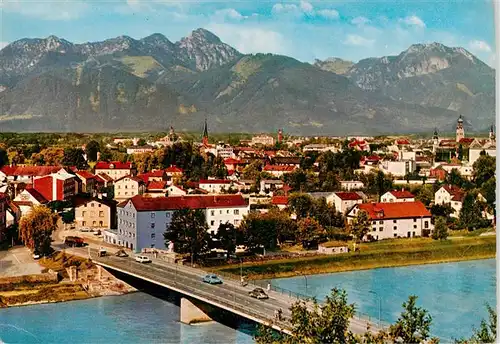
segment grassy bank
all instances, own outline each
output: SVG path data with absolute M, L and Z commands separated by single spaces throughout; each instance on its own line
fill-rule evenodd
M 454 238 L 453 240 L 436 241 L 429 238 L 420 238 L 387 240 L 371 243 L 360 244 L 360 252 L 334 255 L 325 255 L 303 258 L 286 259 L 264 262 L 247 263 L 243 264 L 243 273 L 251 279 L 259 279 L 289 277 L 301 274 L 316 274 L 389 267 L 450 262 L 481 259 L 494 258 L 496 254 L 496 236 Z M 240 269 L 239 265 L 221 267 L 217 270 L 239 276 Z
M 14 284 L 7 290 L 0 291 L 0 305 L 8 307 L 29 304 L 59 302 L 84 299 L 91 297 L 83 288 L 81 284 L 77 283 L 40 284 Z

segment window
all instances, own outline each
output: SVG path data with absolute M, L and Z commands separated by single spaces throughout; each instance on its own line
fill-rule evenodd
M 414 225 L 413 228 L 416 229 L 417 229 L 417 225 Z
M 398 237 L 397 236 L 397 233 L 394 233 L 394 238 Z
M 104 217 L 104 212 L 103 211 L 99 211 L 99 217 Z
M 155 233 L 151 233 L 151 239 L 155 239 Z
M 220 216 L 222 214 L 222 210 L 220 210 Z
M 96 221 L 93 221 L 92 225 L 95 226 L 96 226 Z
M 235 219 L 234 221 L 234 225 L 236 226 L 240 224 L 240 220 L 239 219 Z
M 393 229 L 396 230 L 397 230 L 397 226 L 394 226 Z
M 239 215 L 239 209 L 235 209 L 234 211 L 234 215 Z
M 383 227 L 379 227 L 379 231 L 382 232 L 383 231 Z
M 151 223 L 151 228 L 154 229 L 155 227 L 155 223 Z
M 101 204 L 99 202 L 98 207 L 101 207 Z
M 85 216 L 86 214 L 86 212 L 84 211 L 82 211 L 82 216 Z
M 91 203 L 91 207 L 94 207 L 94 203 Z
M 215 216 L 215 211 L 213 210 L 211 210 L 211 216 Z
M 393 220 L 393 223 L 397 223 L 397 220 Z
M 417 222 L 417 219 L 415 218 L 414 217 L 413 222 Z
M 229 208 L 226 213 L 229 214 L 230 210 L 229 212 Z
M 155 218 L 155 213 L 153 212 L 151 212 L 151 218 Z
M 215 222 L 213 219 L 211 222 L 211 226 L 213 226 Z
M 82 226 L 85 226 L 86 225 L 86 221 L 82 221 Z
M 380 219 L 379 224 L 383 224 L 383 221 L 381 220 Z
M 125 185 L 124 188 L 127 189 L 128 187 L 129 186 Z
M 377 228 L 375 227 L 373 227 L 373 231 L 376 231 Z
M 129 192 L 125 192 L 125 195 L 129 194 L 127 193 Z
M 99 226 L 102 227 L 103 225 L 103 221 L 99 221 Z
M 428 229 L 429 225 L 429 223 L 430 222 L 426 221 L 424 223 L 424 228 L 427 229 Z

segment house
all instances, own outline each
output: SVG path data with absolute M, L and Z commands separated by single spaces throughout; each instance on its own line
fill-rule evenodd
M 114 182 L 114 200 L 121 201 L 134 196 L 143 194 L 145 190 L 145 184 L 143 180 L 137 177 L 131 176 L 124 176 Z
M 308 193 L 311 197 L 317 200 L 322 199 L 320 198 L 325 198 L 327 203 L 330 204 L 334 204 L 335 201 L 334 196 L 334 192 L 311 192 L 309 193 Z
M 412 160 L 407 160 L 395 161 L 383 160 L 379 165 L 380 170 L 385 173 L 390 174 L 397 177 L 403 177 L 410 173 L 413 173 L 416 169 L 416 162 Z
M 240 186 L 237 182 L 227 179 L 210 179 L 206 180 L 200 180 L 199 183 L 199 188 L 207 191 L 210 193 L 222 193 L 226 192 L 230 189 L 235 189 L 240 190 Z
M 98 161 L 94 168 L 94 170 L 96 175 L 103 173 L 107 175 L 113 179 L 113 180 L 117 180 L 123 177 L 135 174 L 135 169 L 131 162 L 125 162 L 123 163 L 118 161 L 108 162 Z
M 263 193 L 271 192 L 279 189 L 283 188 L 284 184 L 283 181 L 279 180 L 267 179 L 262 179 L 260 183 L 260 192 Z
M 144 195 L 150 197 L 165 197 L 167 194 L 168 187 L 168 183 L 165 181 L 151 181 L 147 184 L 146 189 Z
M 440 165 L 434 168 L 431 168 L 429 173 L 429 177 L 434 178 L 441 182 L 445 180 L 447 175 L 447 171 L 441 166 Z
M 168 197 L 175 196 L 180 196 L 188 194 L 186 193 L 188 192 L 181 187 L 182 186 L 175 185 L 171 185 L 167 187 L 166 193 Z
M 396 190 L 392 191 L 389 191 L 382 195 L 381 200 L 382 203 L 403 202 L 415 202 L 415 196 L 410 192 L 403 189 L 400 191 Z
M 7 197 L 4 193 L 0 193 L 0 242 L 1 242 L 5 239 L 7 224 L 7 215 L 8 201 Z
M 363 203 L 363 197 L 356 192 L 334 192 L 333 195 L 333 204 L 335 205 L 335 209 L 345 215 L 347 211 L 351 209 L 354 205 Z
M 378 165 L 381 160 L 381 158 L 377 155 L 371 155 L 369 156 L 362 156 L 360 159 L 360 166 L 378 166 Z
M 349 142 L 348 147 L 359 151 L 370 151 L 370 148 L 368 142 L 365 140 L 356 138 Z
M 342 190 L 346 190 L 347 191 L 363 189 L 364 187 L 364 183 L 360 181 L 340 181 L 340 185 Z
M 456 186 L 452 185 L 445 185 L 435 192 L 434 204 L 439 205 L 445 204 L 449 204 L 453 208 L 454 212 L 449 216 L 456 218 L 458 218 L 462 206 L 462 202 L 465 195 L 465 192 L 460 188 Z
M 432 216 L 423 203 L 418 202 L 375 203 L 356 204 L 348 213 L 347 218 L 348 224 L 351 225 L 353 220 L 355 219 L 360 211 L 365 211 L 368 215 L 368 217 L 371 222 L 371 230 L 363 240 L 371 238 L 377 240 L 401 237 L 410 237 L 427 236 L 432 232 L 434 227 L 431 221 Z
M 75 220 L 76 228 L 89 227 L 93 228 L 106 229 L 116 228 L 116 208 L 117 202 L 111 200 L 107 200 L 96 198 L 90 198 L 76 197 L 74 201 L 75 209 Z
M 15 197 L 12 203 L 14 203 L 20 210 L 21 216 L 28 214 L 34 206 L 47 204 L 48 200 L 41 194 L 36 190 L 30 186 L 29 186 Z
M 483 142 L 476 140 L 470 145 L 469 150 L 469 163 L 472 165 L 481 156 L 481 152 L 485 151 L 484 152 L 484 154 L 491 156 L 496 157 L 496 142 L 492 140 L 486 141 L 487 142 Z
M 178 178 L 182 177 L 183 173 L 184 173 L 183 169 L 178 167 L 174 165 L 172 165 L 164 170 L 167 176 L 171 178 L 175 178 L 174 177 Z
M 337 147 L 333 146 L 334 145 L 320 144 L 307 144 L 309 145 L 305 145 L 302 150 L 303 150 L 304 153 L 309 152 L 323 152 L 330 151 L 334 153 L 337 153 L 338 151 Z
M 80 181 L 78 184 L 82 186 L 79 188 L 81 192 L 86 193 L 93 194 L 97 189 L 96 176 L 91 173 L 87 171 L 76 171 L 75 174 L 79 181 Z
M 118 245 L 140 252 L 142 248 L 151 248 L 166 249 L 163 234 L 169 227 L 175 211 L 181 209 L 201 209 L 205 214 L 209 232 L 214 233 L 218 230 L 219 225 L 223 223 L 230 223 L 237 227 L 248 213 L 249 207 L 241 195 L 210 195 L 163 197 L 151 198 L 138 195 L 118 204 Z
M 137 177 L 141 179 L 146 183 L 153 181 L 167 181 L 169 178 L 164 170 L 155 170 L 148 172 L 140 174 L 139 174 L 135 177 Z
M 282 210 L 288 207 L 288 196 L 273 196 L 271 200 L 271 204 L 276 206 L 281 210 Z
M 64 201 L 68 200 L 72 197 L 78 193 L 78 187 L 77 176 L 67 173 L 55 173 L 47 176 L 40 177 L 34 178 L 33 183 L 33 188 L 39 192 L 43 197 L 49 201 Z
M 34 178 L 39 177 L 45 176 L 56 173 L 68 173 L 65 169 L 60 166 L 3 166 L 0 170 L 0 181 L 4 180 L 13 181 L 23 182 L 29 184 L 33 183 Z
M 242 168 L 245 164 L 242 160 L 231 158 L 226 158 L 225 160 L 224 158 L 224 163 L 228 171 L 230 171 L 241 170 Z
M 348 253 L 349 251 L 348 244 L 347 242 L 337 241 L 331 241 L 323 243 L 322 243 L 318 245 L 317 253 L 321 254 L 331 254 Z
M 297 168 L 296 166 L 282 165 L 268 165 L 264 166 L 263 171 L 268 173 L 278 178 L 286 174 L 293 172 Z
M 270 146 L 274 146 L 275 144 L 275 140 L 272 136 L 266 135 L 256 135 L 258 136 L 253 136 L 250 143 L 248 144 L 251 146 L 257 145 Z
M 226 144 L 223 142 L 219 142 L 215 147 L 216 157 L 220 157 L 223 159 L 231 158 L 234 156 L 233 147 L 230 145 Z
M 133 146 L 127 147 L 127 154 L 140 154 L 154 151 L 155 146 L 154 148 L 152 145 L 147 145 L 139 146 L 135 145 Z

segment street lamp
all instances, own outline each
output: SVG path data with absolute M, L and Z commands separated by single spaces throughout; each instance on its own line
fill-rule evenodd
M 377 296 L 377 297 L 379 301 L 379 327 L 381 327 L 381 299 L 377 292 L 370 290 L 369 289 L 369 293 L 371 293 Z

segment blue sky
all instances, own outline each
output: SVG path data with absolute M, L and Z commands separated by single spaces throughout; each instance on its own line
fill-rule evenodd
M 159 31 L 174 42 L 201 26 L 215 33 L 224 41 L 244 53 L 266 52 L 286 55 L 308 62 L 333 56 L 355 61 L 363 58 L 398 54 L 414 43 L 428 43 L 436 41 L 450 46 L 463 46 L 491 66 L 494 62 L 495 45 L 493 4 L 489 1 L 475 0 L 450 1 L 436 0 L 376 0 L 318 1 L 199 1 L 137 0 L 93 1 L 60 0 L 53 1 L 3 0 L 0 4 L 0 18 L 1 22 L 0 41 L 2 46 L 23 37 L 46 37 L 52 34 L 76 43 L 101 40 L 126 34 L 137 39 Z

